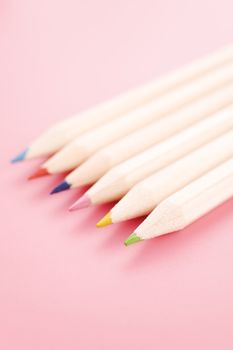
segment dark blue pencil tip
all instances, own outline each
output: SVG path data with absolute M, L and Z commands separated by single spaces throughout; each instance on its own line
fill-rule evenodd
M 25 150 L 20 153 L 14 158 L 11 160 L 11 163 L 15 163 L 21 161 L 25 159 L 28 152 L 28 148 L 25 149 Z
M 53 194 L 58 193 L 62 191 L 68 190 L 71 186 L 68 182 L 64 181 L 62 182 L 56 187 L 52 190 L 50 194 Z

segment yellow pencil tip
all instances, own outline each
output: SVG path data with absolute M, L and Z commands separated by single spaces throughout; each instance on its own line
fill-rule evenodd
M 110 214 L 110 212 L 106 214 L 96 225 L 98 227 L 102 227 L 112 224 L 111 212 Z

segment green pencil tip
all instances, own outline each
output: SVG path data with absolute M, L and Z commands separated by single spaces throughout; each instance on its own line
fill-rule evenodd
M 136 233 L 132 233 L 125 241 L 124 243 L 125 245 L 126 246 L 136 243 L 142 240 L 140 237 L 138 237 Z

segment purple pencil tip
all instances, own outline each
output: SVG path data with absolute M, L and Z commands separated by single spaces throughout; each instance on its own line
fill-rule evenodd
M 56 187 L 52 190 L 50 194 L 53 194 L 58 193 L 62 191 L 64 191 L 70 189 L 71 185 L 68 182 L 64 181 L 62 182 Z

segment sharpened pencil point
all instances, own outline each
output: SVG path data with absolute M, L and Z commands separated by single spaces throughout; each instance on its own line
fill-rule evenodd
M 19 153 L 16 157 L 11 160 L 11 163 L 14 163 L 19 162 L 25 159 L 28 152 L 28 148 L 25 149 L 25 150 Z
M 47 169 L 43 168 L 41 168 L 39 169 L 28 177 L 28 180 L 31 180 L 36 178 L 41 177 L 48 175 L 50 175 Z
M 91 205 L 91 201 L 88 195 L 86 194 L 85 194 L 77 200 L 69 209 L 69 211 L 73 211 L 77 209 L 80 209 L 89 207 Z
M 104 227 L 113 223 L 112 221 L 111 214 L 110 212 L 106 214 L 96 225 L 98 227 Z
M 50 194 L 53 194 L 58 193 L 62 191 L 64 191 L 70 189 L 71 185 L 68 182 L 64 181 L 62 182 L 51 191 Z
M 138 237 L 136 233 L 132 233 L 125 241 L 124 243 L 125 245 L 126 246 L 136 243 L 142 240 L 140 237 Z

